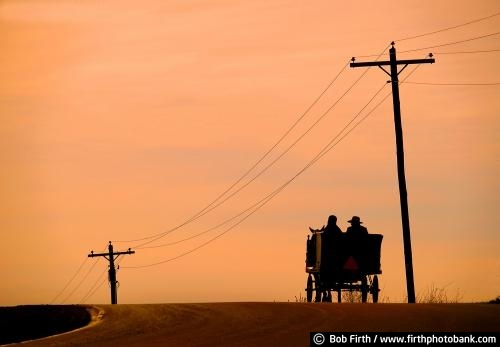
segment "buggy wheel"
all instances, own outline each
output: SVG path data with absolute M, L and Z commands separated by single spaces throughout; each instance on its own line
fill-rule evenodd
M 361 289 L 362 299 L 362 303 L 366 303 L 367 301 L 368 292 L 367 277 L 365 276 L 363 276 L 361 282 Z
M 311 302 L 312 301 L 313 287 L 313 280 L 311 274 L 309 274 L 308 277 L 307 281 L 306 294 L 306 298 L 307 302 Z
M 378 276 L 376 274 L 373 279 L 372 287 L 371 290 L 373 301 L 373 303 L 377 303 L 378 302 L 379 286 Z
M 324 291 L 322 295 L 322 300 L 320 301 L 325 302 L 329 302 L 329 298 L 328 291 Z
M 314 302 L 321 302 L 322 298 L 321 287 L 321 283 L 319 274 L 314 274 L 314 289 L 316 293 Z
M 325 302 L 332 302 L 332 298 L 331 291 L 329 290 L 327 291 L 326 292 L 326 298 Z

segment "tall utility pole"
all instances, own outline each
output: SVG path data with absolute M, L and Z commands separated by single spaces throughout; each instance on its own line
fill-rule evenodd
M 399 186 L 402 222 L 404 249 L 408 303 L 415 303 L 415 295 L 413 271 L 409 216 L 405 175 L 404 162 L 403 134 L 402 130 L 399 91 L 399 83 L 398 76 L 408 65 L 434 63 L 435 59 L 431 58 L 425 59 L 403 60 L 397 60 L 396 55 L 396 50 L 394 46 L 394 41 L 389 51 L 390 60 L 386 61 L 364 62 L 356 63 L 354 57 L 349 67 L 366 67 L 377 66 L 391 77 L 390 81 L 392 88 L 394 116 L 397 153 L 397 162 Z M 382 67 L 384 66 L 390 66 L 390 73 Z M 398 71 L 398 65 L 404 65 L 400 71 Z
M 94 257 L 101 256 L 105 258 L 109 261 L 109 279 L 111 291 L 111 304 L 117 304 L 117 288 L 116 271 L 114 261 L 121 255 L 128 254 L 132 254 L 136 253 L 129 248 L 127 251 L 121 252 L 114 252 L 112 243 L 109 240 L 108 253 L 94 253 L 92 250 L 88 257 Z

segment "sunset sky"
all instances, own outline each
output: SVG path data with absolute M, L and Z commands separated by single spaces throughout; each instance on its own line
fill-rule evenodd
M 108 303 L 107 262 L 102 258 L 88 258 L 89 251 L 103 252 L 111 239 L 117 252 L 132 248 L 137 253 L 120 257 L 118 303 L 245 301 L 292 301 L 303 295 L 307 277 L 304 261 L 308 227 L 320 228 L 333 213 L 343 231 L 352 215 L 359 215 L 370 232 L 383 234 L 380 300 L 404 303 L 406 290 L 392 105 L 387 75 L 378 68 L 348 68 L 352 56 L 359 61 L 388 60 L 389 43 L 394 40 L 400 59 L 422 59 L 432 52 L 437 63 L 408 66 L 401 74 L 401 99 L 414 270 L 417 298 L 433 287 L 444 288 L 450 298 L 468 302 L 490 300 L 500 295 L 500 66 L 500 4 L 497 0 L 463 1 L 448 0 L 422 1 L 332 1 L 126 0 L 0 0 L 0 245 L 0 305 L 51 303 Z M 215 207 L 198 218 L 191 218 L 208 206 Z M 264 206 L 255 205 L 275 192 Z M 343 138 L 344 130 L 362 122 Z M 388 94 L 386 101 L 366 116 Z M 363 108 L 382 87 L 369 107 Z

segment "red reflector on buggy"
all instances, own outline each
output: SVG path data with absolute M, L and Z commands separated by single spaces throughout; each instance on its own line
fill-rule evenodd
M 359 270 L 359 267 L 355 259 L 351 256 L 345 261 L 343 268 L 344 270 L 355 271 Z

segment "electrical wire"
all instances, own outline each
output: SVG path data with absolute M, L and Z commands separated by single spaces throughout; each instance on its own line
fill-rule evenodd
M 87 278 L 93 270 L 98 262 L 101 260 L 99 259 L 97 259 L 92 265 L 85 275 L 77 285 L 65 298 L 61 303 L 65 303 L 75 292 L 83 283 Z
M 220 206 L 238 193 L 245 188 L 263 174 L 287 153 L 300 141 L 333 109 L 354 87 L 366 74 L 368 71 L 368 69 L 363 72 L 363 73 L 335 102 L 335 103 L 326 110 L 310 127 L 289 146 L 276 158 L 266 166 L 253 177 L 244 184 L 213 206 L 204 212 L 203 214 L 205 214 Z M 146 245 L 156 241 L 166 236 L 169 233 L 165 233 L 136 246 L 132 248 L 139 249 Z
M 500 34 L 500 31 L 492 33 L 474 37 L 468 39 L 451 42 L 442 44 L 425 47 L 407 50 L 401 51 L 398 53 L 404 53 L 413 52 L 435 48 L 443 47 L 451 45 L 459 44 L 461 43 L 468 42 L 489 37 Z
M 457 25 L 430 32 L 413 36 L 408 36 L 410 37 L 403 38 L 396 40 L 396 42 L 400 42 L 413 39 L 431 35 L 458 28 L 483 21 L 500 15 L 500 12 L 498 12 L 487 16 Z
M 498 12 L 493 14 L 467 22 L 457 25 L 426 33 L 407 37 L 396 40 L 395 41 L 396 43 L 422 37 L 427 36 L 446 31 L 462 27 L 482 21 L 495 17 L 500 15 L 500 12 Z M 360 55 L 356 57 L 358 58 L 368 58 L 373 57 L 378 55 L 375 54 L 371 54 L 373 55 Z M 421 48 L 416 50 L 422 50 L 427 49 L 429 48 Z M 405 51 L 404 52 L 400 52 L 400 53 L 411 52 L 409 51 Z M 432 48 L 437 48 L 435 47 L 429 47 Z
M 53 304 L 62 294 L 69 286 L 76 277 L 79 274 L 83 267 L 89 259 L 88 257 L 85 257 L 84 261 L 82 262 L 74 274 L 69 280 L 59 293 L 50 301 L 50 304 Z
M 334 77 L 327 86 L 302 114 L 299 117 L 271 147 L 240 177 L 224 191 L 219 195 L 210 203 L 201 210 L 180 224 L 164 232 L 158 233 L 147 237 L 130 240 L 115 240 L 112 242 L 137 242 L 164 236 L 194 221 L 211 211 L 216 207 L 221 206 L 219 204 L 212 208 L 217 202 L 237 185 L 246 177 L 270 154 L 290 133 L 310 111 L 333 85 L 345 70 L 349 64 L 349 62 L 347 62 Z
M 342 140 L 348 135 L 377 109 L 393 92 L 389 92 L 363 117 L 351 128 L 341 137 L 335 142 L 335 138 L 331 141 L 329 146 L 325 147 L 324 153 L 320 152 L 321 156 L 319 154 L 317 160 L 312 163 L 313 164 L 318 160 L 325 154 L 331 150 Z M 406 81 L 421 65 L 416 65 L 409 73 L 406 77 L 399 82 L 400 85 Z
M 334 139 L 327 144 L 308 164 L 290 179 L 272 192 L 256 203 L 239 214 L 238 216 L 242 215 L 248 212 L 245 216 L 222 232 L 213 237 L 201 244 L 185 252 L 162 261 L 145 265 L 135 266 L 127 266 L 123 268 L 134 268 L 134 269 L 150 267 L 166 263 L 188 255 L 206 246 L 226 234 L 244 221 L 265 205 L 303 173 L 335 146 L 342 139 L 346 136 L 342 136 L 339 141 L 332 146 L 332 144 L 349 126 L 368 106 L 383 89 L 387 85 L 384 83 L 381 88 L 377 91 L 356 115 L 334 138 Z M 351 132 L 348 130 L 347 134 Z M 237 218 L 235 216 L 231 219 Z
M 105 276 L 105 274 L 107 270 L 104 270 L 97 278 L 97 279 L 80 301 L 80 305 L 84 303 L 93 296 L 96 291 L 104 284 L 107 278 L 107 276 Z M 99 281 L 101 281 L 100 285 Z
M 491 49 L 489 50 L 479 50 L 465 51 L 447 52 L 433 52 L 434 55 L 439 54 L 451 54 L 449 55 L 456 54 L 470 54 L 481 53 L 485 53 L 500 52 L 500 49 Z
M 219 234 L 198 246 L 176 256 L 154 263 L 136 266 L 127 266 L 123 268 L 137 269 L 155 266 L 176 260 L 182 257 L 189 255 L 213 242 L 240 224 L 256 212 L 265 205 L 304 172 L 312 166 L 334 148 L 339 143 L 344 139 L 367 118 L 393 93 L 390 92 L 381 100 L 363 117 L 352 127 L 348 131 L 347 129 L 354 121 L 369 105 L 383 89 L 386 85 L 384 82 L 384 85 L 378 90 L 355 116 L 318 154 L 303 168 L 296 174 L 281 186 L 254 205 L 245 211 L 252 209 L 248 214 L 239 221 Z M 406 77 L 399 82 L 400 84 L 405 82 L 421 65 L 417 65 L 413 69 Z
M 455 41 L 442 44 L 412 49 L 397 52 L 399 53 L 405 53 L 414 52 L 436 48 L 448 46 L 481 39 L 492 36 L 500 34 L 500 32 L 496 32 L 461 40 Z M 493 49 L 489 50 L 475 50 L 471 51 L 453 52 L 439 52 L 439 54 L 453 54 L 476 53 L 484 53 L 495 52 L 500 51 L 499 49 Z M 356 56 L 356 58 L 365 58 L 377 56 L 378 55 L 363 55 L 359 56 Z M 436 55 L 437 53 L 432 52 Z
M 210 228 L 186 238 L 172 242 L 151 246 L 145 246 L 145 244 L 141 245 L 142 246 L 135 247 L 136 249 L 151 248 L 158 248 L 172 245 L 176 244 L 193 239 L 214 230 L 219 228 L 244 214 L 253 208 L 257 205 L 262 202 L 262 200 L 242 211 L 238 214 Z M 382 87 L 372 98 L 369 102 L 360 112 L 362 112 L 373 99 L 381 90 L 385 86 L 385 82 Z M 341 131 L 341 133 L 350 125 L 359 114 L 345 126 Z M 331 110 L 332 106 L 326 112 L 322 117 Z M 302 135 L 303 137 L 311 128 Z M 366 72 L 369 70 L 367 69 L 364 71 Z M 351 87 L 355 86 L 353 84 Z M 263 200 L 267 198 L 266 196 Z M 290 149 L 291 147 L 287 148 Z M 249 184 L 250 182 L 246 183 Z
M 203 215 L 220 206 L 254 181 L 264 173 L 287 153 L 325 117 L 357 84 L 366 74 L 369 70 L 368 67 L 361 75 L 322 115 L 300 136 L 283 152 L 269 164 L 265 167 L 251 179 L 235 191 L 203 213 Z M 133 247 L 135 249 L 146 248 L 145 246 L 154 242 L 168 235 L 171 232 L 164 232 L 149 240 Z M 216 226 L 205 231 L 199 234 L 200 235 L 208 232 L 227 223 L 236 217 L 232 217 Z M 177 243 L 189 240 L 195 237 L 194 236 L 175 242 Z M 388 46 L 382 50 L 376 60 L 378 60 Z M 159 247 L 170 245 L 173 243 L 170 243 L 157 246 Z M 147 248 L 156 248 L 156 246 L 151 246 Z
M 441 86 L 487 86 L 500 85 L 500 82 L 484 83 L 439 83 L 419 82 L 408 81 L 403 83 L 408 84 L 426 85 Z
M 68 288 L 72 281 L 73 281 L 83 268 L 84 264 L 89 260 L 89 257 L 86 257 L 75 273 L 60 292 L 54 298 L 50 303 L 51 304 L 52 304 L 56 301 L 59 296 L 61 296 L 64 291 Z M 80 287 L 83 282 L 83 280 L 79 282 L 79 283 L 72 291 L 63 301 L 63 303 L 68 300 L 71 295 Z M 84 277 L 84 278 L 88 277 L 92 269 L 96 264 L 94 263 L 87 273 Z

